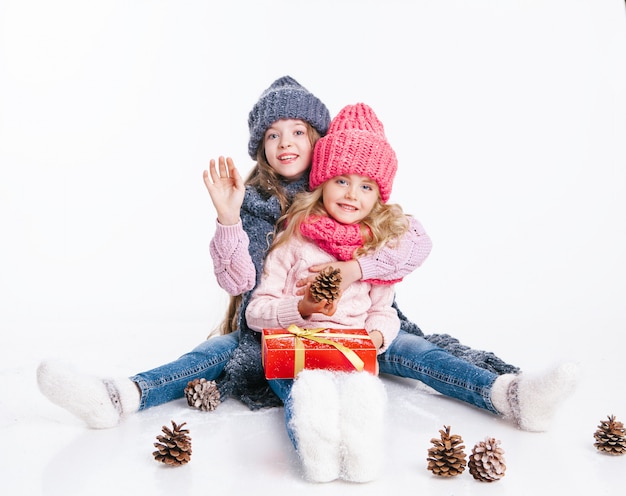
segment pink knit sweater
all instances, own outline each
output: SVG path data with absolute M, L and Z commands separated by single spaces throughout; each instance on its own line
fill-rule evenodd
M 255 268 L 248 251 L 248 237 L 240 221 L 237 225 L 225 226 L 217 222 L 216 230 L 210 245 L 210 252 L 213 260 L 214 270 L 218 283 L 228 294 L 233 295 L 241 294 L 254 288 L 255 282 Z M 374 254 L 357 258 L 364 280 L 370 279 L 393 280 L 400 279 L 409 274 L 421 265 L 430 253 L 432 246 L 431 240 L 418 220 L 412 217 L 408 217 L 410 224 L 410 228 L 395 248 L 386 247 Z
M 382 333 L 384 341 L 379 353 L 383 352 L 399 332 L 400 322 L 396 311 L 392 306 L 394 295 L 394 285 L 374 285 L 360 281 L 352 284 L 345 290 L 338 303 L 337 310 L 333 316 L 314 314 L 309 319 L 302 319 L 297 307 L 298 302 L 302 297 L 296 295 L 296 282 L 308 275 L 308 269 L 313 265 L 335 261 L 335 257 L 322 250 L 314 243 L 308 240 L 295 238 L 269 253 L 265 261 L 263 276 L 248 305 L 246 312 L 246 319 L 249 327 L 257 332 L 265 328 L 286 328 L 292 324 L 307 328 L 327 327 L 332 328 L 363 328 L 370 332 L 375 329 Z

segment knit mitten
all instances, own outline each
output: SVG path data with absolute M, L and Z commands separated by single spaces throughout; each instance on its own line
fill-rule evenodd
M 578 380 L 578 366 L 568 361 L 547 372 L 534 375 L 523 373 L 519 375 L 505 374 L 498 377 L 492 387 L 491 397 L 494 407 L 506 418 L 512 419 L 520 429 L 528 431 L 541 432 L 548 430 L 553 416 L 556 409 L 574 390 Z
M 83 420 L 92 429 L 104 429 L 117 426 L 122 416 L 138 411 L 140 402 L 140 392 L 136 384 L 128 378 L 105 379 L 78 372 L 63 364 L 51 361 L 45 361 L 40 364 L 37 370 L 37 377 L 39 389 L 49 400 Z
M 290 400 L 292 404 L 292 414 L 289 427 L 295 439 L 296 449 L 302 464 L 305 478 L 313 482 L 329 482 L 338 478 L 340 470 L 340 462 L 339 441 L 340 437 L 339 424 L 339 396 L 334 373 L 327 370 L 309 370 L 305 369 L 300 372 L 294 381 L 290 394 Z
M 377 377 L 367 372 L 339 373 L 341 411 L 340 418 L 342 465 L 342 479 L 353 482 L 368 482 L 377 478 L 380 473 L 383 459 L 384 417 L 387 397 L 383 382 Z

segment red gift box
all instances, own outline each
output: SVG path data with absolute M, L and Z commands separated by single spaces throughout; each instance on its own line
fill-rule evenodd
M 293 325 L 286 329 L 263 329 L 262 336 L 262 358 L 266 379 L 273 379 L 294 378 L 301 369 L 327 369 L 341 371 L 366 371 L 373 374 L 377 374 L 377 350 L 367 331 L 363 329 L 333 329 L 327 328 L 303 329 Z

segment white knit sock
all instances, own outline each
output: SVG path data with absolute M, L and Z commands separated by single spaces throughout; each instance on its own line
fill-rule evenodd
M 504 374 L 497 377 L 492 386 L 490 397 L 493 405 L 500 414 L 507 419 L 511 419 L 513 418 L 511 406 L 509 405 L 508 392 L 510 385 L 518 376 L 513 374 Z
M 116 426 L 123 415 L 127 415 L 137 411 L 140 403 L 140 392 L 136 384 L 128 378 L 105 379 L 78 372 L 66 365 L 55 361 L 45 361 L 40 364 L 37 370 L 37 377 L 39 389 L 50 401 L 67 410 L 84 421 L 90 428 L 103 429 Z
M 378 377 L 366 372 L 354 372 L 356 373 L 340 374 L 340 394 L 341 408 L 340 423 L 342 446 L 342 479 L 353 482 L 368 482 L 374 480 L 380 475 L 383 457 L 384 423 L 384 417 L 386 406 L 386 393 L 383 383 Z
M 327 370 L 304 370 L 299 373 L 293 385 L 290 395 L 293 405 L 293 414 L 290 422 L 290 426 L 296 439 L 297 451 L 300 458 L 306 479 L 313 482 L 329 482 L 338 478 L 340 469 L 339 436 L 339 397 L 334 373 Z
M 547 372 L 534 375 L 523 373 L 518 376 L 507 374 L 498 377 L 493 385 L 491 398 L 495 408 L 507 418 L 513 419 L 520 428 L 527 431 L 542 432 L 548 430 L 553 416 L 556 409 L 574 390 L 578 380 L 578 366 L 570 362 L 562 364 Z

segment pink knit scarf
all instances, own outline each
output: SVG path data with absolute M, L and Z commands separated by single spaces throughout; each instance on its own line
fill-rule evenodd
M 363 240 L 361 232 L 361 228 L 359 224 L 342 224 L 329 217 L 309 216 L 300 226 L 300 230 L 303 235 L 313 241 L 321 248 L 328 253 L 334 256 L 339 260 L 344 261 L 351 260 L 355 250 L 363 246 Z
M 344 261 L 352 260 L 355 250 L 363 246 L 363 239 L 360 225 L 356 224 L 342 224 L 329 217 L 310 216 L 305 222 L 301 223 L 300 230 L 303 235 L 316 243 L 321 249 L 334 256 L 339 260 Z M 390 285 L 403 280 L 401 279 L 391 280 L 369 279 L 363 282 L 381 285 Z M 366 228 L 369 232 L 367 225 Z

